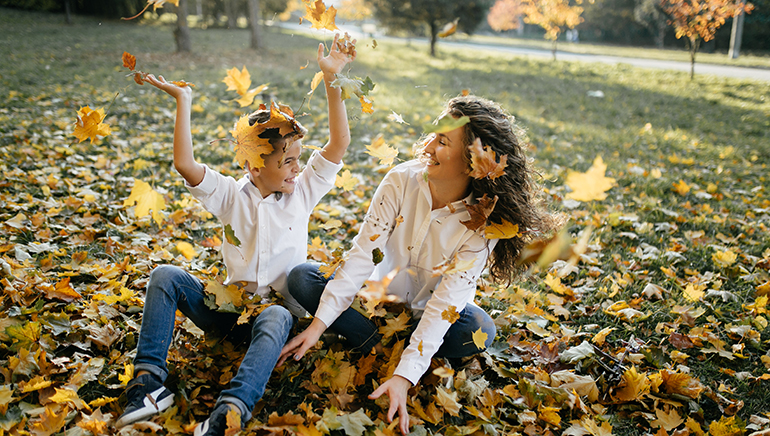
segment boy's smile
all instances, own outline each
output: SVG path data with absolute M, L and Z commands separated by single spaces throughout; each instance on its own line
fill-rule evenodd
M 301 145 L 300 141 L 293 141 L 282 153 L 282 147 L 278 146 L 272 153 L 264 158 L 264 167 L 257 169 L 250 169 L 251 181 L 260 191 L 263 198 L 273 193 L 278 192 L 289 194 L 293 193 L 296 185 L 296 177 L 300 171 L 299 158 L 301 151 Z

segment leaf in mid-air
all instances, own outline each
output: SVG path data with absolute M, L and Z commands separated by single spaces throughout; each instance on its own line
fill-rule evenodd
M 326 29 L 331 31 L 338 30 L 338 28 L 335 23 L 336 15 L 336 10 L 333 5 L 327 9 L 322 0 L 304 0 L 306 11 L 305 19 L 311 22 L 311 28 L 316 29 Z
M 441 38 L 445 38 L 455 33 L 457 29 L 459 21 L 459 18 L 456 18 L 455 20 L 451 22 L 446 24 L 437 34 L 437 36 Z
M 179 0 L 148 0 L 148 2 L 142 10 L 134 16 L 127 18 L 123 17 L 122 20 L 131 20 L 136 18 L 142 15 L 149 7 L 149 6 L 153 6 L 153 11 L 157 10 L 158 8 L 162 8 L 165 3 L 168 2 L 178 7 L 179 5 Z
M 341 97 L 343 101 L 350 98 L 354 95 L 358 96 L 363 95 L 362 87 L 364 83 L 360 78 L 351 78 L 342 74 L 337 74 L 335 80 L 329 85 L 332 87 L 341 89 Z
M 359 99 L 363 112 L 369 114 L 373 113 L 373 102 L 372 98 L 368 96 L 363 95 L 359 97 Z
M 344 191 L 351 191 L 357 187 L 360 183 L 358 178 L 352 176 L 350 170 L 346 169 L 341 175 L 336 175 L 335 185 L 337 188 L 341 188 Z
M 485 239 L 509 239 L 521 236 L 518 224 L 513 224 L 503 219 L 501 224 L 490 222 L 485 228 Z
M 474 343 L 480 351 L 486 349 L 486 342 L 488 338 L 488 334 L 484 332 L 480 327 L 477 331 L 473 332 L 472 337 Z
M 448 275 L 466 271 L 473 267 L 476 259 L 473 257 L 467 260 L 459 260 L 456 255 L 451 258 L 444 261 L 433 268 L 433 277 Z
M 384 257 L 384 254 L 380 248 L 377 247 L 372 250 L 372 258 L 374 265 L 381 263 Z
M 383 335 L 383 339 L 386 339 L 394 335 L 399 332 L 403 331 L 409 326 L 409 322 L 411 318 L 409 314 L 405 311 L 400 313 L 397 317 L 386 320 L 386 325 L 379 327 L 379 332 Z
M 480 138 L 476 138 L 470 148 L 471 154 L 471 166 L 472 170 L 469 175 L 474 178 L 481 179 L 487 177 L 492 180 L 504 175 L 507 164 L 507 155 L 502 155 L 498 163 L 496 159 L 496 153 L 489 147 L 483 147 Z
M 378 164 L 387 166 L 391 165 L 398 154 L 398 150 L 386 144 L 382 134 L 378 134 L 378 136 L 373 140 L 372 144 L 366 146 L 367 151 L 366 153 L 380 160 Z
M 136 65 L 136 57 L 129 53 L 124 51 L 123 56 L 122 54 L 123 66 L 125 67 L 132 71 L 135 69 Z
M 107 136 L 111 134 L 111 130 L 110 126 L 102 122 L 105 117 L 105 113 L 102 107 L 93 111 L 89 106 L 83 106 L 78 112 L 73 135 L 77 138 L 79 143 L 89 138 L 92 144 L 97 138 L 97 136 Z
M 607 196 L 606 192 L 615 185 L 615 179 L 611 178 L 605 177 L 606 165 L 602 160 L 601 156 L 597 156 L 588 171 L 584 173 L 570 172 L 567 176 L 566 185 L 573 190 L 565 196 L 566 198 L 581 201 L 604 200 Z
M 225 236 L 227 242 L 236 247 L 238 247 L 241 245 L 241 241 L 239 240 L 235 234 L 234 230 L 232 228 L 231 224 L 227 224 L 224 228 L 224 232 Z
M 477 200 L 477 202 L 473 204 L 466 203 L 466 207 L 471 219 L 465 221 L 461 221 L 461 224 L 465 225 L 469 230 L 474 231 L 484 228 L 486 225 L 487 219 L 492 212 L 498 200 L 498 195 L 491 199 L 485 193 L 483 197 Z
M 457 118 L 452 117 L 451 115 L 445 114 L 432 123 L 423 125 L 424 134 L 439 133 L 445 133 L 454 130 L 467 124 L 471 121 L 468 116 L 464 116 Z
M 159 226 L 163 220 L 161 212 L 166 206 L 163 196 L 152 188 L 149 184 L 138 179 L 134 179 L 134 184 L 130 196 L 123 201 L 123 206 L 130 207 L 136 203 L 135 214 L 139 219 L 148 215 L 150 210 L 152 210 L 152 217 Z
M 249 72 L 244 65 L 241 71 L 234 67 L 227 71 L 227 76 L 222 80 L 227 86 L 227 91 L 236 91 L 240 95 L 244 95 L 248 90 L 251 84 L 251 78 Z

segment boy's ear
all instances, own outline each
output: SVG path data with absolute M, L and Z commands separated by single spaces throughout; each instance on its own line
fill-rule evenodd
M 260 174 L 260 168 L 252 169 L 249 162 L 247 160 L 246 163 L 246 171 L 255 176 L 259 176 Z

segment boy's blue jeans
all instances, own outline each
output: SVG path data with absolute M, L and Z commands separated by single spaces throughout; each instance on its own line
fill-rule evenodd
M 445 335 L 442 344 L 436 353 L 436 357 L 457 358 L 473 355 L 481 351 L 474 343 L 472 335 L 481 328 L 488 338 L 484 346 L 489 347 L 495 338 L 496 328 L 492 319 L 484 310 L 474 305 L 467 305 L 460 313 L 460 317 L 449 329 Z M 359 312 L 352 308 L 347 308 L 329 327 L 333 332 L 345 337 L 348 346 L 364 353 L 369 352 L 381 339 L 377 325 Z M 312 315 L 317 309 L 326 284 L 333 276 L 327 280 L 319 270 L 319 265 L 314 263 L 305 263 L 297 266 L 291 271 L 288 277 L 288 287 L 290 294 Z
M 165 381 L 168 375 L 166 361 L 175 323 L 175 311 L 178 309 L 204 331 L 226 334 L 236 326 L 237 314 L 216 312 L 204 304 L 204 287 L 200 280 L 180 268 L 169 265 L 160 265 L 153 270 L 148 284 L 136 356 L 134 361 L 135 371 L 145 370 Z M 295 320 L 286 308 L 275 305 L 267 308 L 252 322 L 250 344 L 235 377 L 231 380 L 229 388 L 221 393 L 217 404 L 225 401 L 238 405 L 243 419 L 248 420 L 256 403 L 264 393 L 266 384 L 275 366 Z

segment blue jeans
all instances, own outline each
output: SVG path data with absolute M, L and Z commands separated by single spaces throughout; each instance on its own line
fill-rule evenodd
M 492 319 L 483 309 L 473 305 L 467 305 L 460 313 L 460 318 L 452 324 L 443 338 L 443 342 L 436 353 L 436 357 L 455 358 L 465 357 L 476 354 L 480 351 L 474 343 L 472 334 L 480 329 L 489 336 L 484 346 L 489 347 L 492 343 L 496 334 L 496 328 Z M 377 325 L 371 320 L 352 308 L 344 310 L 340 315 L 329 327 L 333 332 L 345 337 L 349 347 L 365 353 L 369 352 L 381 339 Z M 315 313 L 318 307 L 320 299 L 326 285 L 333 277 L 326 279 L 319 270 L 319 265 L 314 263 L 305 263 L 297 266 L 291 271 L 288 277 L 288 288 L 291 295 L 311 314 Z
M 217 312 L 204 304 L 204 287 L 200 280 L 180 268 L 169 265 L 160 265 L 153 270 L 148 284 L 136 356 L 134 361 L 135 371 L 145 370 L 165 381 L 168 375 L 166 361 L 175 322 L 175 311 L 178 309 L 204 331 L 225 335 L 237 329 L 238 314 Z M 221 393 L 216 404 L 226 401 L 238 406 L 244 419 L 250 419 L 255 404 L 264 393 L 266 385 L 294 323 L 294 318 L 286 308 L 275 305 L 267 308 L 251 323 L 250 344 L 235 377 L 231 380 L 229 388 Z

